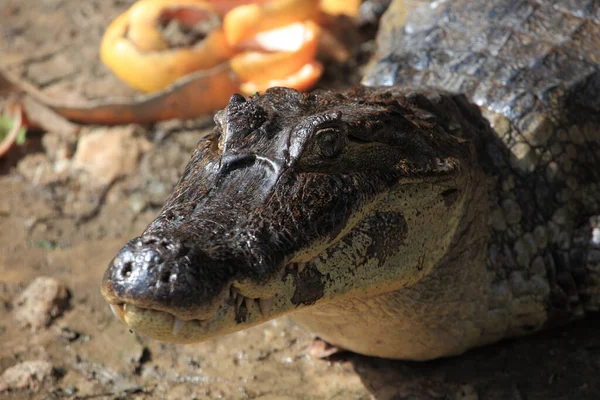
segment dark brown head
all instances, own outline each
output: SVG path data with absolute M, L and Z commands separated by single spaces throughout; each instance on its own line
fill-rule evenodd
M 212 136 L 200 142 L 175 189 L 160 214 L 139 237 L 128 242 L 113 260 L 105 274 L 102 291 L 118 316 L 137 331 L 157 339 L 180 342 L 198 341 L 216 335 L 231 332 L 334 296 L 332 283 L 339 275 L 324 257 L 358 226 L 369 218 L 389 193 L 402 185 L 456 175 L 464 147 L 432 121 L 437 117 L 422 110 L 425 96 L 404 94 L 387 89 L 363 89 L 342 94 L 319 92 L 304 94 L 289 89 L 275 88 L 247 100 L 238 94 L 231 97 L 228 107 L 215 116 L 216 127 Z

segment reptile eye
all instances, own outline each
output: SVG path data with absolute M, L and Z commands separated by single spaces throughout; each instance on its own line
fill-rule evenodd
M 339 127 L 327 127 L 318 130 L 316 134 L 316 142 L 319 152 L 323 157 L 330 158 L 337 156 L 342 152 L 345 142 L 345 131 Z

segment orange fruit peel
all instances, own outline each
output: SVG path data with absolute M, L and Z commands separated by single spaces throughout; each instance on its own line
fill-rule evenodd
M 281 80 L 299 70 L 306 64 L 315 59 L 318 45 L 319 27 L 311 21 L 289 25 L 256 35 L 256 44 L 260 43 L 264 51 L 247 51 L 234 56 L 230 61 L 230 66 L 241 81 L 265 82 L 269 80 Z M 284 43 L 278 43 L 282 37 L 286 39 Z M 271 51 L 278 48 L 286 51 Z
M 250 3 L 254 4 L 258 4 L 272 1 L 274 0 L 204 0 L 211 4 L 218 13 L 223 16 L 228 12 L 233 9 L 240 6 L 250 4 Z
M 145 92 L 160 90 L 179 78 L 197 70 L 209 69 L 227 61 L 236 52 L 227 43 L 223 30 L 219 27 L 208 32 L 204 38 L 192 47 L 170 48 L 166 40 L 157 29 L 166 18 L 175 18 L 181 23 L 187 25 L 207 19 L 220 18 L 209 3 L 195 0 L 179 0 L 176 4 L 169 0 L 142 0 L 112 22 L 103 37 L 100 49 L 100 56 L 103 62 L 121 79 L 133 87 Z
M 332 15 L 346 15 L 350 17 L 357 18 L 360 10 L 361 0 L 320 0 L 320 6 L 321 10 L 326 13 Z
M 254 95 L 252 94 L 263 92 L 272 87 L 281 86 L 295 89 L 301 91 L 309 90 L 318 80 L 322 74 L 323 67 L 318 61 L 313 61 L 308 63 L 294 73 L 282 79 L 276 80 L 271 80 L 264 82 L 245 82 L 240 84 L 240 92 L 245 95 Z
M 223 26 L 228 43 L 233 47 L 243 45 L 243 42 L 250 40 L 259 33 L 270 30 L 296 22 L 308 20 L 315 20 L 319 14 L 319 0 L 272 0 L 272 1 L 248 4 L 237 7 L 225 14 L 223 21 Z
M 141 0 L 111 23 L 102 40 L 100 51 L 102 61 L 121 79 L 133 87 L 146 92 L 160 91 L 161 104 L 174 108 L 181 107 L 175 93 L 185 97 L 185 103 L 194 104 L 198 115 L 225 106 L 230 95 L 237 90 L 247 95 L 263 91 L 272 86 L 286 86 L 304 91 L 316 83 L 322 72 L 322 65 L 315 60 L 321 28 L 311 20 L 318 15 L 318 0 L 259 0 L 247 5 L 248 0 Z M 184 37 L 183 44 L 177 48 L 172 39 L 165 37 L 166 24 L 174 20 L 179 26 L 192 27 L 199 23 L 203 30 L 201 39 L 188 46 L 188 37 Z M 185 75 L 195 74 L 194 87 L 204 89 L 196 94 L 177 89 Z M 132 112 L 131 118 L 148 118 L 138 111 Z

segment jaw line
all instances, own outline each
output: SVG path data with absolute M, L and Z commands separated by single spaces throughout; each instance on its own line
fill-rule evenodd
M 115 317 L 135 331 L 143 335 L 157 340 L 178 343 L 189 343 L 200 342 L 216 336 L 220 336 L 251 327 L 291 312 L 296 309 L 286 307 L 271 314 L 276 299 L 283 300 L 283 303 L 289 303 L 289 299 L 284 299 L 279 293 L 269 298 L 253 298 L 246 296 L 231 283 L 229 290 L 229 296 L 211 317 L 204 319 L 183 319 L 168 311 L 156 309 L 136 304 L 132 301 L 128 302 L 109 301 L 109 305 Z M 282 276 L 290 268 L 294 268 L 300 273 L 307 263 L 291 263 L 285 264 L 281 271 Z M 238 323 L 237 318 L 245 313 L 244 319 Z

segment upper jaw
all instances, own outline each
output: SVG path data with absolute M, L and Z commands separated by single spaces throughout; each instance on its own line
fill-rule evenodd
M 236 274 L 234 269 L 227 263 L 211 259 L 206 253 L 194 246 L 187 244 L 185 240 L 177 240 L 163 233 L 152 235 L 145 234 L 128 242 L 111 262 L 105 273 L 102 286 L 102 293 L 109 303 L 116 305 L 129 304 L 146 309 L 150 309 L 167 312 L 183 320 L 200 319 L 209 319 L 226 299 L 229 295 L 229 283 Z
M 292 300 L 298 273 L 302 271 L 303 264 L 289 263 L 291 256 L 286 257 L 290 252 L 275 246 L 253 246 L 252 251 L 241 249 L 226 240 L 225 235 L 215 235 L 196 226 L 196 235 L 186 238 L 181 234 L 188 230 L 180 227 L 176 234 L 169 229 L 154 229 L 150 226 L 144 234 L 128 242 L 111 262 L 105 273 L 101 290 L 116 316 L 134 330 L 142 334 L 159 340 L 184 343 L 204 340 L 208 338 L 242 329 L 292 311 L 298 306 Z M 200 236 L 211 240 L 197 240 Z M 289 277 L 295 272 L 296 278 Z

